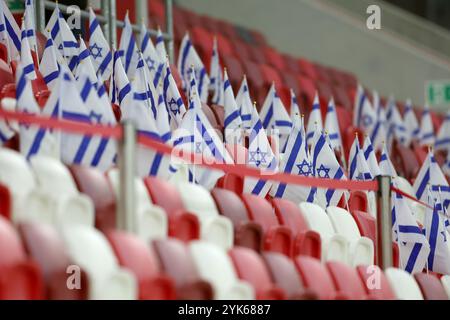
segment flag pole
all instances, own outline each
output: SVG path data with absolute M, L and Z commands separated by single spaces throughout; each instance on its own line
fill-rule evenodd
M 377 260 L 380 268 L 385 269 L 393 266 L 392 237 L 392 223 L 391 200 L 391 193 L 390 189 L 391 185 L 391 176 L 377 176 L 378 183 L 377 202 Z

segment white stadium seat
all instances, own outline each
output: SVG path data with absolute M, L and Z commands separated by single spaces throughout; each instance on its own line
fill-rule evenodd
M 398 299 L 403 300 L 424 300 L 420 289 L 413 276 L 407 272 L 403 270 L 394 268 L 389 268 L 385 270 L 385 274 L 394 292 Z
M 25 158 L 18 152 L 8 149 L 2 148 L 0 151 L 0 183 L 7 186 L 12 196 L 12 220 L 16 222 L 33 219 L 39 216 L 46 220 L 42 215 L 47 215 L 51 216 L 51 204 L 49 198 L 37 187 L 35 178 L 33 173 Z
M 233 245 L 234 234 L 233 231 L 233 226 L 230 220 L 224 216 L 220 216 L 213 199 L 210 193 L 204 188 L 198 185 L 187 183 L 178 183 L 176 186 L 181 196 L 184 205 L 187 210 L 197 215 L 201 224 L 201 239 L 211 242 L 225 249 L 230 249 Z
M 230 257 L 228 256 L 226 252 L 214 244 L 202 241 L 192 241 L 189 246 L 190 252 L 200 277 L 212 284 L 214 291 L 214 298 L 220 300 L 247 300 L 254 299 L 254 289 L 247 283 L 238 279 Z
M 66 224 L 70 225 L 79 224 L 94 226 L 94 207 L 91 199 L 85 195 L 78 192 L 76 185 L 67 167 L 60 161 L 50 157 L 40 157 L 34 157 L 30 160 L 30 164 L 36 177 L 37 185 L 40 191 L 45 193 L 51 200 L 53 216 L 46 216 L 41 215 L 37 218 L 48 223 L 57 225 Z
M 168 231 L 168 222 L 166 213 L 162 208 L 156 205 L 152 204 L 146 188 L 143 181 L 139 178 L 135 178 L 135 208 L 137 216 L 137 235 L 145 241 L 156 239 L 166 238 Z M 120 177 L 118 168 L 107 171 L 108 178 L 114 190 L 117 201 L 119 201 L 119 185 Z
M 61 233 L 70 256 L 74 262 L 87 272 L 89 279 L 89 299 L 100 299 L 104 300 L 115 299 L 123 300 L 136 299 L 138 295 L 137 283 L 133 274 L 127 270 L 120 267 L 112 249 L 109 243 L 102 233 L 91 227 L 78 225 L 76 226 L 62 228 Z
M 361 236 L 359 229 L 351 214 L 347 210 L 337 207 L 331 206 L 326 209 L 327 213 L 337 234 L 344 236 L 349 242 L 349 250 L 350 264 L 354 266 L 363 265 L 372 265 L 374 262 L 374 245 L 371 239 Z
M 310 229 L 319 233 L 322 241 L 322 261 L 339 261 L 347 264 L 349 263 L 348 254 L 349 244 L 347 239 L 343 236 L 336 233 L 330 220 L 325 211 L 319 206 L 315 204 L 303 202 L 298 205 Z

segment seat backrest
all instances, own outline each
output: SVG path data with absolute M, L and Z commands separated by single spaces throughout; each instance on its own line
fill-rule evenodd
M 33 173 L 31 169 L 23 156 L 19 153 L 15 151 L 4 148 L 0 149 L 0 182 L 6 186 L 7 186 L 10 191 L 13 195 L 18 194 L 26 193 L 34 188 L 36 184 Z
M 334 228 L 325 211 L 321 207 L 317 205 L 312 203 L 302 202 L 299 207 L 304 217 L 308 224 L 309 228 L 319 233 L 322 237 L 326 237 L 326 238 L 330 237 L 335 234 Z
M 305 256 L 299 256 L 294 259 L 295 265 L 305 287 L 315 292 L 319 297 L 319 299 L 329 299 L 335 296 L 336 290 L 334 286 L 333 281 L 326 267 L 318 260 L 314 258 Z
M 425 300 L 445 300 L 449 299 L 445 290 L 441 282 L 436 275 L 429 274 L 423 273 L 418 273 L 414 275 L 415 279 L 421 290 L 423 296 Z
M 384 271 L 394 292 L 398 299 L 405 300 L 423 300 L 423 296 L 419 287 L 413 276 L 412 276 L 407 272 L 403 270 L 394 268 L 389 268 Z
M 183 210 L 184 206 L 180 195 L 176 187 L 168 182 L 157 177 L 147 177 L 144 179 L 144 183 L 150 195 L 152 202 L 161 207 L 169 214 L 177 210 Z M 170 195 L 170 197 L 167 196 Z
M 268 201 L 261 197 L 255 195 L 249 194 L 242 194 L 241 197 L 247 209 L 247 213 L 250 219 L 260 224 L 265 232 L 272 227 L 280 225 L 275 215 L 274 210 Z
M 337 261 L 327 262 L 326 265 L 329 272 L 334 282 L 336 289 L 340 292 L 344 294 L 351 299 L 357 300 L 364 299 L 366 295 L 366 291 L 363 284 L 356 271 L 356 270 L 349 266 Z
M 272 204 L 275 210 L 275 213 L 280 223 L 290 228 L 294 234 L 301 232 L 307 231 L 308 227 L 307 223 L 302 215 L 300 210 L 298 206 L 293 202 L 285 199 L 277 198 L 272 199 Z
M 365 266 L 359 265 L 361 266 L 356 267 L 357 272 L 363 284 L 367 294 L 374 298 L 382 300 L 392 300 L 397 299 L 391 287 L 387 278 L 384 273 L 379 267 L 375 265 Z
M 218 211 L 225 216 L 231 220 L 235 228 L 239 227 L 243 223 L 249 221 L 246 208 L 239 196 L 231 191 L 224 189 L 216 188 L 211 191 L 211 194 L 217 206 Z
M 350 213 L 345 209 L 333 206 L 329 206 L 326 210 L 327 214 L 330 219 L 337 234 L 339 234 L 345 237 L 350 240 L 354 240 L 360 238 L 361 236 L 357 225 Z
M 185 208 L 188 210 L 197 214 L 202 218 L 211 217 L 217 216 L 219 214 L 213 199 L 210 193 L 206 189 L 201 186 L 190 183 L 186 183 L 180 182 L 176 186 L 182 199 Z
M 19 236 L 11 223 L 0 215 L 0 266 L 6 266 L 15 264 L 26 260 L 26 255 Z
M 359 229 L 360 234 L 371 239 L 375 245 L 377 244 L 376 233 L 376 221 L 374 217 L 372 217 L 369 213 L 361 211 L 355 210 L 356 211 L 352 211 L 352 215 Z
M 367 193 L 363 191 L 352 191 L 349 198 L 348 202 L 349 210 L 351 211 L 358 210 L 366 212 L 368 212 L 369 206 L 368 200 Z
M 36 156 L 31 159 L 30 162 L 36 177 L 40 189 L 44 190 L 46 192 L 51 193 L 56 195 L 61 194 L 73 195 L 78 193 L 75 183 L 67 167 L 60 161 L 50 157 Z
M 293 262 L 288 258 L 284 255 L 279 253 L 273 252 L 267 252 L 262 254 L 262 258 L 263 257 L 271 275 L 273 282 L 279 287 L 284 290 L 288 297 L 292 296 L 299 293 L 303 286 L 302 282 Z

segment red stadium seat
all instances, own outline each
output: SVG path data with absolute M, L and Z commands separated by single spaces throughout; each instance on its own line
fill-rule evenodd
M 246 209 L 240 198 L 233 192 L 225 189 L 215 188 L 211 192 L 217 207 L 220 213 L 228 218 L 232 221 L 235 230 L 234 237 L 234 245 L 237 246 L 247 247 L 259 252 L 262 250 L 262 231 L 261 226 L 253 222 L 249 221 Z
M 222 20 L 218 20 L 219 32 L 220 32 L 228 39 L 234 43 L 236 41 L 237 41 L 238 36 L 235 29 L 233 25 L 227 21 Z
M 430 274 L 422 273 L 418 273 L 414 275 L 416 281 L 419 286 L 423 296 L 425 300 L 448 300 L 449 298 L 441 282 L 437 276 Z
M 266 46 L 267 44 L 267 42 L 264 35 L 260 32 L 256 30 L 249 30 L 254 41 L 258 46 Z
M 223 54 L 222 58 L 223 66 L 227 68 L 227 71 L 229 78 L 231 84 L 235 93 L 237 93 L 239 89 L 243 76 L 244 72 L 241 63 L 238 59 L 233 56 Z
M 169 299 L 176 299 L 175 285 L 171 279 L 160 272 L 157 259 L 151 249 L 141 240 L 134 235 L 119 231 L 111 230 L 105 234 L 118 260 L 120 265 L 131 271 L 135 276 L 138 282 L 139 290 L 139 299 L 143 300 L 156 299 L 154 300 Z
M 214 113 L 216 117 L 217 121 L 217 123 L 223 127 L 224 123 L 224 116 L 225 118 L 224 111 L 224 107 L 219 105 L 215 105 L 213 103 L 210 107 L 211 109 Z
M 303 75 L 313 80 L 314 80 L 318 79 L 318 75 L 313 63 L 308 60 L 301 58 L 299 60 L 298 58 L 298 63 L 300 71 Z
M 292 260 L 281 254 L 273 252 L 267 252 L 262 255 L 272 277 L 273 282 L 286 293 L 288 299 L 301 299 L 308 300 L 317 299 L 318 297 L 313 291 L 304 288 L 300 277 Z
M 2 86 L 0 94 L 1 98 L 1 99 L 6 98 L 11 98 L 15 99 L 16 97 L 16 85 L 13 83 L 9 83 Z
M 215 35 L 217 40 L 220 57 L 223 57 L 223 55 L 229 55 L 234 56 L 235 54 L 233 46 L 229 39 L 225 36 L 219 33 L 217 33 L 213 35 Z
M 213 128 L 218 129 L 221 131 L 223 130 L 223 126 L 219 124 L 215 115 L 211 108 L 206 104 L 204 103 L 202 103 L 202 110 L 205 115 L 212 126 Z
M 233 42 L 235 55 L 241 62 L 244 60 L 251 60 L 251 56 L 248 50 L 248 47 L 249 45 L 243 41 L 239 39 L 235 39 Z
M 184 208 L 181 198 L 176 188 L 169 183 L 156 177 L 148 177 L 144 179 L 144 181 L 146 187 L 154 204 L 155 204 L 163 208 L 168 216 L 169 220 L 169 230 L 168 235 L 182 240 L 187 241 L 194 239 L 198 239 L 200 234 L 200 228 L 199 221 L 196 215 L 186 211 Z
M 266 86 L 270 86 L 273 82 L 277 85 L 275 86 L 280 86 L 284 83 L 283 82 L 280 76 L 280 75 L 275 68 L 268 65 L 262 64 L 260 66 L 260 70 L 264 80 Z
M 0 215 L 4 216 L 6 219 L 10 220 L 12 212 L 11 213 L 12 207 L 12 196 L 10 193 L 9 188 L 4 185 L 0 183 Z
M 210 283 L 201 279 L 197 273 L 194 263 L 190 254 L 184 243 L 178 240 L 171 238 L 173 239 L 161 240 L 157 240 L 153 241 L 153 247 L 155 252 L 159 259 L 160 264 L 165 273 L 169 275 L 174 281 L 177 291 L 177 299 L 185 300 L 209 300 L 213 298 L 213 289 Z
M 269 202 L 263 198 L 249 194 L 242 194 L 241 197 L 247 209 L 247 214 L 251 220 L 261 225 L 264 233 L 264 250 L 279 252 L 285 254 L 286 256 L 290 256 L 292 248 L 292 232 L 286 227 L 280 225 Z
M 294 259 L 295 265 L 300 276 L 302 280 L 303 285 L 318 295 L 319 299 L 323 300 L 338 299 L 346 299 L 347 297 L 343 294 L 337 292 L 333 283 L 333 280 L 328 271 L 326 267 L 318 260 L 314 258 L 310 257 L 303 256 L 299 256 Z
M 336 106 L 340 106 L 347 110 L 351 112 L 353 109 L 353 103 L 349 96 L 347 89 L 347 88 L 341 85 L 336 85 L 332 86 L 333 95 L 335 99 Z
M 305 117 L 307 117 L 308 116 L 313 104 L 315 96 L 317 90 L 314 81 L 307 77 L 303 76 L 299 76 L 298 78 L 299 88 L 299 94 L 298 98 L 299 102 L 302 106 L 305 113 Z
M 308 230 L 308 226 L 301 213 L 300 210 L 296 204 L 287 200 L 275 198 L 272 202 L 277 217 L 279 222 L 290 229 L 295 237 L 292 256 L 303 255 L 311 256 L 321 260 L 321 242 L 320 235 L 316 232 L 312 230 Z
M 327 262 L 326 265 L 332 279 L 337 290 L 341 292 L 345 295 L 352 300 L 360 300 L 368 298 L 365 288 L 361 280 L 358 276 L 357 272 L 351 267 L 342 263 L 332 261 L 334 262 Z
M 213 41 L 213 35 L 207 30 L 199 26 L 197 26 L 190 29 L 190 36 L 193 42 L 195 48 L 202 60 L 204 64 L 208 71 L 209 71 L 211 55 L 212 55 Z
M 377 242 L 376 235 L 376 222 L 375 218 L 370 215 L 370 214 L 364 211 L 356 210 L 351 210 L 351 213 L 355 221 L 362 236 L 369 238 L 373 241 L 373 242 L 375 246 Z
M 39 299 L 43 298 L 44 288 L 40 269 L 35 263 L 27 259 L 25 252 L 18 234 L 12 225 L 4 217 L 0 216 L 0 300 L 20 300 Z
M 351 193 L 350 191 L 350 196 L 348 201 L 348 205 L 351 213 L 356 210 L 366 212 L 364 213 L 368 212 L 368 206 L 369 208 L 368 200 L 366 192 L 362 191 L 352 191 Z
M 275 49 L 271 47 L 265 47 L 263 49 L 266 59 L 267 63 L 269 64 L 278 70 L 281 71 L 285 70 L 286 67 L 284 59 L 282 55 Z
M 114 229 L 116 226 L 116 201 L 113 189 L 106 177 L 102 172 L 91 167 L 72 165 L 69 169 L 73 177 L 79 191 L 89 196 L 94 203 L 95 211 L 95 226 L 99 229 L 103 231 L 110 229 Z
M 7 63 L 8 61 L 8 51 L 7 47 L 3 44 L 0 44 L 0 59 Z
M 299 92 L 299 87 L 298 76 L 294 73 L 287 71 L 285 71 L 280 74 L 283 81 L 283 84 L 287 87 L 291 89 L 293 89 L 297 96 Z
M 262 86 L 265 84 L 264 79 L 258 64 L 248 60 L 241 60 L 245 72 L 248 80 L 249 89 L 250 91 L 253 95 L 253 97 L 256 97 L 257 93 Z
M 241 247 L 235 247 L 228 252 L 233 262 L 236 271 L 239 278 L 250 283 L 255 290 L 256 298 L 260 300 L 280 300 L 285 299 L 285 295 L 284 291 L 273 284 L 266 266 L 259 255 L 259 254 L 249 249 Z
M 358 266 L 356 269 L 359 276 L 361 280 L 364 285 L 366 292 L 371 298 L 382 300 L 392 300 L 397 299 L 383 271 L 376 265 L 370 266 Z
M 330 71 L 329 68 L 323 65 L 317 63 L 313 63 L 313 65 L 316 71 L 318 78 L 317 76 L 317 80 L 319 80 L 328 84 L 332 84 L 332 76 Z
M 225 189 L 230 190 L 237 194 L 242 194 L 244 186 L 244 177 L 231 173 L 226 173 L 223 177 L 219 179 L 217 183 L 217 187 Z M 248 157 L 248 150 L 244 146 L 238 145 L 233 145 L 225 144 L 226 148 L 233 160 L 235 164 L 246 164 Z
M 263 51 L 262 52 L 261 48 L 253 45 L 248 45 L 247 48 L 248 53 L 249 51 L 250 58 L 254 63 L 259 64 L 265 64 L 268 62 Z
M 83 300 L 88 298 L 88 288 L 89 286 L 87 274 L 81 269 L 79 286 L 74 290 L 68 289 L 67 282 L 69 275 L 68 271 L 70 266 L 75 265 L 69 256 L 62 240 L 57 230 L 51 226 L 46 224 L 32 223 L 24 223 L 19 225 L 19 231 L 23 240 L 25 249 L 28 253 L 38 264 L 43 273 L 46 289 L 46 298 L 53 300 Z
M 419 159 L 421 155 L 426 157 L 426 152 L 422 152 L 423 150 L 419 147 L 417 148 L 413 147 L 414 151 L 404 146 L 397 142 L 394 142 L 392 150 L 393 150 L 391 160 L 396 169 L 398 174 L 404 177 L 409 180 L 416 177 L 421 164 L 425 158 Z
M 285 66 L 285 70 L 291 72 L 295 74 L 297 74 L 301 72 L 300 69 L 297 59 L 292 56 L 288 54 L 282 54 Z

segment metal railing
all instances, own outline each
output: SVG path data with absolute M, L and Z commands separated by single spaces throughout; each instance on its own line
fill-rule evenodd
M 115 49 L 117 45 L 117 28 L 124 28 L 124 21 L 117 20 L 116 4 L 116 0 L 101 0 L 101 14 L 97 14 L 96 16 L 100 24 L 102 25 L 105 37 L 109 43 L 111 48 Z M 170 61 L 172 64 L 174 60 L 173 40 L 174 42 L 173 31 L 173 19 L 172 15 L 173 11 L 173 0 L 165 0 L 166 24 L 166 32 L 161 33 L 165 41 Z M 54 10 L 57 6 L 66 13 L 69 6 L 58 4 L 54 2 L 46 0 L 35 0 L 36 18 L 36 27 L 38 31 L 42 32 L 44 31 L 46 22 L 45 17 L 45 10 L 48 9 Z M 135 0 L 136 9 L 137 15 L 136 19 L 138 23 L 132 25 L 134 31 L 140 32 L 142 23 L 147 26 L 147 30 L 151 36 L 156 36 L 158 31 L 148 28 L 148 13 L 147 1 L 143 0 Z M 80 17 L 84 19 L 89 19 L 89 11 L 85 10 L 80 10 Z

